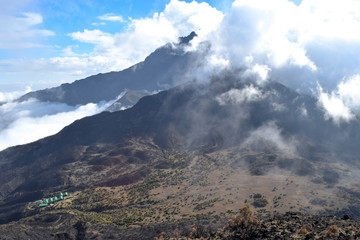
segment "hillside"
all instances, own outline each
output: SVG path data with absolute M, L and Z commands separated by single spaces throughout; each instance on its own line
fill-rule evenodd
M 145 229 L 143 234 L 152 238 L 158 234 L 156 226 L 186 226 L 198 221 L 215 231 L 244 206 L 248 206 L 258 216 L 265 216 L 277 213 L 283 214 L 289 211 L 309 214 L 342 216 L 346 214 L 353 218 L 360 218 L 359 201 L 357 148 L 359 123 L 355 121 L 347 125 L 338 126 L 325 119 L 314 98 L 295 92 L 276 82 L 260 85 L 248 80 L 239 78 L 239 73 L 229 72 L 219 77 L 215 77 L 207 84 L 196 85 L 192 84 L 180 86 L 151 96 L 144 97 L 133 107 L 124 111 L 106 112 L 79 120 L 64 129 L 58 134 L 27 145 L 10 148 L 0 153 L 0 208 L 1 224 L 19 220 L 25 226 L 44 221 L 49 223 L 45 229 L 63 221 L 63 233 L 72 236 L 82 227 L 88 226 L 94 234 L 104 228 L 122 229 L 126 232 L 137 226 L 141 226 Z M 42 209 L 34 201 L 49 197 L 67 190 L 74 198 L 52 204 Z M 9 231 L 10 225 L 2 225 L 1 231 Z
M 253 239 L 356 239 L 360 237 L 359 226 L 358 221 L 351 220 L 346 217 L 340 218 L 328 216 L 316 216 L 292 212 L 270 216 L 255 216 L 246 212 L 242 211 L 239 214 L 235 215 L 228 220 L 215 220 L 201 219 L 189 221 L 184 221 L 176 223 L 161 223 L 130 227 L 107 224 L 97 224 L 92 222 L 74 221 L 75 215 L 58 213 L 56 214 L 40 214 L 36 219 L 32 218 L 23 219 L 19 222 L 6 225 L 0 225 L 0 239 L 84 239 L 168 239 L 244 239 L 252 240 Z

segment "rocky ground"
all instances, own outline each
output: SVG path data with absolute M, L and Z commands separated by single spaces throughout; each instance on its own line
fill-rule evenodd
M 323 121 L 323 114 L 316 110 L 316 103 L 309 98 L 290 91 L 277 83 L 265 90 L 281 104 L 288 103 L 288 112 L 278 113 L 268 104 L 271 99 L 256 104 L 223 106 L 209 94 L 198 96 L 197 91 L 179 89 L 143 98 L 131 109 L 112 113 L 106 112 L 74 122 L 56 135 L 27 145 L 10 148 L 0 153 L 0 225 L 0 239 L 144 239 L 165 238 L 276 239 L 357 238 L 358 226 L 355 221 L 341 218 L 345 214 L 351 219 L 360 219 L 360 195 L 358 150 L 353 142 L 358 143 L 357 136 L 341 143 L 344 132 Z M 60 192 L 68 192 L 74 198 L 53 202 L 45 207 L 38 204 L 40 200 L 58 196 Z M 305 122 L 297 113 L 289 110 L 301 108 L 305 103 L 309 103 L 307 108 L 315 120 L 309 119 Z M 193 112 L 201 112 L 201 119 L 193 119 Z M 328 142 L 333 136 L 341 137 L 340 141 Z M 224 90 L 214 91 L 214 96 L 222 96 Z M 249 119 L 239 121 L 238 117 L 250 115 Z M 334 130 L 336 134 L 326 135 L 330 130 Z M 328 215 L 336 216 L 340 218 L 322 217 Z M 360 129 L 360 124 L 350 129 Z M 279 118 L 279 126 L 273 122 Z M 270 136 L 277 136 L 277 142 Z M 224 84 L 226 89 L 233 88 Z
M 21 239 L 70 239 L 76 240 L 85 239 L 356 239 L 360 238 L 360 222 L 350 219 L 346 215 L 342 218 L 338 218 L 331 216 L 317 216 L 291 212 L 283 214 L 268 216 L 254 216 L 247 207 L 240 209 L 240 213 L 228 219 L 207 219 L 188 221 L 180 221 L 176 223 L 164 223 L 150 224 L 142 226 L 119 226 L 112 224 L 100 224 L 82 221 L 74 221 L 75 217 L 71 214 L 42 214 L 35 217 L 31 217 L 23 219 L 17 222 L 0 226 L 0 240 Z
M 356 239 L 359 235 L 360 222 L 358 222 L 359 187 L 357 183 L 356 171 L 335 162 L 317 162 L 308 167 L 305 159 L 295 156 L 289 156 L 278 153 L 255 152 L 231 149 L 209 153 L 197 152 L 193 153 L 177 151 L 145 151 L 156 156 L 156 161 L 147 173 L 139 177 L 135 174 L 126 172 L 125 177 L 118 181 L 129 180 L 124 186 L 114 181 L 109 182 L 104 186 L 94 186 L 81 190 L 67 191 L 75 197 L 40 208 L 34 201 L 27 204 L 18 220 L 0 226 L 0 239 L 156 239 L 185 238 L 226 239 Z M 136 163 L 147 156 L 141 155 L 149 144 L 134 142 L 131 149 L 136 149 L 131 166 L 138 166 L 139 172 L 144 164 Z M 94 173 L 90 180 L 82 179 L 83 183 L 93 181 L 102 176 Z M 50 197 L 57 194 L 54 190 L 43 197 Z M 72 174 L 76 176 L 80 168 L 73 168 Z M 242 206 L 247 206 L 248 211 L 240 211 Z M 109 171 L 117 165 L 110 164 Z M 333 172 L 333 177 L 328 179 L 329 174 Z M 110 157 L 116 154 L 106 152 Z M 117 148 L 121 153 L 125 149 Z M 293 163 L 287 167 L 287 162 Z M 346 214 L 346 219 L 340 219 Z

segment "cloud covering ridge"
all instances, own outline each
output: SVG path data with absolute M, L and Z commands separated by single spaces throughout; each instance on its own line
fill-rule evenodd
M 234 0 L 228 12 L 222 12 L 205 2 L 170 0 L 163 10 L 142 18 L 124 18 L 118 14 L 106 13 L 97 16 L 90 21 L 107 21 L 67 33 L 67 37 L 76 43 L 57 50 L 62 54 L 48 58 L 18 59 L 0 59 L 0 79 L 27 79 L 35 88 L 67 82 L 101 72 L 118 71 L 141 61 L 157 48 L 169 42 L 176 42 L 180 36 L 186 36 L 193 30 L 198 34 L 187 51 L 194 51 L 204 47 L 204 41 L 209 48 L 208 54 L 194 64 L 194 69 L 184 73 L 184 78 L 191 80 L 206 81 L 213 75 L 227 69 L 246 69 L 241 72 L 243 78 L 255 78 L 258 85 L 264 84 L 271 79 L 282 83 L 298 91 L 315 95 L 318 99 L 318 107 L 324 111 L 324 118 L 337 124 L 346 123 L 356 119 L 360 109 L 360 31 L 360 2 L 356 0 L 302 0 L 299 6 L 288 0 Z M 0 132 L 1 139 L 21 139 L 21 136 L 13 136 L 7 129 L 15 129 L 16 124 L 27 122 L 31 127 L 31 118 L 40 122 L 45 119 L 49 120 L 56 115 L 65 118 L 67 114 L 79 117 L 96 113 L 102 110 L 106 103 L 72 108 L 62 105 L 53 106 L 56 111 L 49 114 L 50 106 L 36 101 L 17 104 L 10 101 L 20 94 L 1 91 L 0 102 L 9 102 L 0 106 L 3 126 Z M 5 26 L 0 34 L 0 48 L 29 47 L 45 47 L 40 39 L 56 36 L 55 32 L 40 25 L 45 21 L 42 14 L 30 11 L 16 12 L 16 3 L 8 3 L 0 12 L 1 22 L 11 22 L 10 26 Z M 223 104 L 232 104 L 260 99 L 261 95 L 253 85 L 246 89 L 229 91 L 220 96 L 218 100 Z M 111 23 L 121 24 L 123 30 L 116 32 L 107 32 L 102 26 Z M 91 45 L 91 50 L 83 54 L 77 44 L 85 43 Z M 36 115 L 30 108 L 46 110 Z M 282 106 L 277 104 L 276 109 L 281 110 Z M 304 117 L 308 113 L 304 107 Z M 4 143 L 2 147 L 9 146 Z

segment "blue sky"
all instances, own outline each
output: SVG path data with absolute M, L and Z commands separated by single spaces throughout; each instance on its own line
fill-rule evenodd
M 119 45 L 120 40 L 116 43 L 110 43 L 112 38 L 126 39 L 121 33 L 131 32 L 137 20 L 154 18 L 154 14 L 164 12 L 166 6 L 171 0 L 109 0 L 105 1 L 95 0 L 15 0 L 11 1 L 5 0 L 0 0 L 2 7 L 0 11 L 0 20 L 3 30 L 0 34 L 0 92 L 6 92 L 24 89 L 29 87 L 34 90 L 58 85 L 64 82 L 70 82 L 96 73 L 122 69 L 142 60 L 147 54 L 168 41 L 174 40 L 175 34 L 165 35 L 158 39 L 154 39 L 152 45 L 144 46 L 143 52 L 139 52 L 129 57 L 130 53 L 123 54 L 123 59 L 119 60 L 114 64 L 108 55 L 98 54 L 102 51 L 111 51 L 109 44 Z M 206 1 L 197 1 L 197 3 L 206 2 L 209 7 L 226 14 L 231 8 L 232 0 L 210 0 Z M 94 60 L 95 56 L 104 56 L 102 63 L 99 59 Z M 70 68 L 70 61 L 75 61 L 74 65 L 78 68 Z M 108 60 L 108 66 L 101 68 L 100 65 Z M 178 30 L 177 34 L 184 35 L 185 31 Z M 100 38 L 109 40 L 106 44 Z M 181 2 L 191 3 L 192 1 L 186 0 Z M 299 0 L 293 0 L 299 5 Z M 123 48 L 130 49 L 130 45 Z M 110 64 L 114 65 L 111 69 Z
M 36 28 L 46 29 L 51 31 L 56 35 L 37 40 L 51 48 L 49 49 L 27 49 L 21 52 L 3 49 L 0 58 L 27 57 L 46 57 L 55 56 L 60 53 L 52 47 L 65 47 L 76 42 L 70 38 L 68 34 L 73 32 L 80 31 L 84 29 L 100 29 L 105 32 L 114 33 L 125 30 L 129 18 L 138 18 L 151 17 L 154 13 L 163 11 L 166 5 L 171 0 L 109 0 L 105 1 L 97 0 L 34 0 L 26 1 L 10 13 L 19 16 L 24 12 L 32 12 L 41 14 L 43 19 L 41 24 L 37 24 Z M 229 10 L 231 6 L 232 0 L 209 0 L 196 2 L 206 2 L 220 11 L 225 12 Z M 103 21 L 98 18 L 107 14 L 111 14 L 117 16 L 121 16 L 125 22 L 113 21 Z M 93 46 L 77 42 L 80 45 L 78 51 L 83 54 Z M 292 0 L 293 3 L 299 4 L 302 0 Z M 191 2 L 194 0 L 184 0 L 184 2 Z
M 110 0 L 105 1 L 93 0 L 79 0 L 75 1 L 71 0 L 32 0 L 28 1 L 19 1 L 18 5 L 11 9 L 8 13 L 14 16 L 22 17 L 22 13 L 29 12 L 40 14 L 43 22 L 33 27 L 40 29 L 46 29 L 52 31 L 54 35 L 39 39 L 34 39 L 39 43 L 47 46 L 47 48 L 22 48 L 22 52 L 15 49 L 7 48 L 0 49 L 0 58 L 5 59 L 9 58 L 40 57 L 52 57 L 60 55 L 60 49 L 73 44 L 78 45 L 77 49 L 78 53 L 85 53 L 91 50 L 93 46 L 92 44 L 80 43 L 72 39 L 68 34 L 86 29 L 90 30 L 97 29 L 113 34 L 118 32 L 125 31 L 130 18 L 134 19 L 147 17 L 151 17 L 154 13 L 163 11 L 166 5 L 170 0 Z M 224 11 L 230 8 L 231 0 L 223 1 L 209 0 L 211 1 L 197 1 L 200 2 L 206 2 L 220 10 Z M 103 21 L 98 17 L 105 16 L 121 16 L 125 22 L 117 21 Z M 193 2 L 187 0 L 183 2 Z
M 69 68 L 59 69 L 55 72 L 45 71 L 39 66 L 44 65 L 44 59 L 48 59 L 60 57 L 68 57 L 69 53 L 74 57 L 84 58 L 89 54 L 94 56 L 93 52 L 97 45 L 92 42 L 75 40 L 70 33 L 99 30 L 103 33 L 114 34 L 127 31 L 130 23 L 134 19 L 150 18 L 157 12 L 162 12 L 171 0 L 109 0 L 105 1 L 95 0 L 15 0 L 11 1 L 5 0 L 0 0 L 1 7 L 0 14 L 0 23 L 4 30 L 0 35 L 0 92 L 14 91 L 24 89 L 24 86 L 36 89 L 57 85 L 63 82 L 70 82 L 88 75 L 113 70 L 108 68 L 88 70 L 81 71 L 78 67 L 77 72 L 84 72 L 77 74 L 66 74 Z M 222 2 L 214 1 L 207 1 L 221 9 L 225 9 L 226 5 L 230 6 L 231 2 L 226 0 Z M 125 67 L 143 59 L 140 57 L 118 66 Z M 49 68 L 54 67 L 50 63 Z

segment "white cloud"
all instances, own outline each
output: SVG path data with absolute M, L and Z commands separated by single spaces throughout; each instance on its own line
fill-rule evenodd
M 286 110 L 286 106 L 283 104 L 278 103 L 276 102 L 272 102 L 271 105 L 274 111 L 281 112 L 285 110 Z
M 246 58 L 250 56 L 254 59 L 254 62 L 264 65 L 271 65 L 271 67 L 281 67 L 288 64 L 309 68 L 315 70 L 316 66 L 308 57 L 302 43 L 294 40 L 292 35 L 297 35 L 298 22 L 301 18 L 297 7 L 292 3 L 286 0 L 274 0 L 270 1 L 252 0 L 238 0 L 233 3 L 230 13 L 226 15 L 213 41 L 214 45 L 217 46 L 219 53 L 227 56 L 231 61 L 232 65 L 237 66 L 246 63 Z
M 333 39 L 350 40 L 348 41 L 356 40 L 356 41 L 360 40 L 360 33 L 354 30 L 360 28 L 360 22 L 359 18 L 360 14 L 358 10 L 360 7 L 360 1 L 348 0 L 340 1 L 332 0 L 328 1 L 324 0 L 319 0 L 315 1 L 309 0 L 303 0 L 299 8 L 301 14 L 307 17 L 300 20 L 299 25 L 303 32 L 301 36 L 302 41 L 311 41 L 317 38 Z
M 360 113 L 360 75 L 355 75 L 345 80 L 341 81 L 336 89 L 330 93 L 325 93 L 321 86 L 318 87 L 319 97 L 319 105 L 325 110 L 325 119 L 332 119 L 336 124 L 340 124 L 342 122 L 348 122 L 355 119 L 356 115 Z
M 41 47 L 45 47 L 41 43 L 40 39 L 55 35 L 55 33 L 49 30 L 41 29 L 35 27 L 43 22 L 42 16 L 40 14 L 27 12 L 23 12 L 18 16 L 14 16 L 0 13 L 0 22 L 5 23 L 1 25 L 2 27 L 0 33 L 0 49 L 15 49 Z
M 125 22 L 125 21 L 122 16 L 116 15 L 113 14 L 113 13 L 109 13 L 98 17 L 98 19 L 103 20 L 101 21 L 106 21 L 121 22 Z
M 304 103 L 303 103 L 301 107 L 297 109 L 299 110 L 296 111 L 300 112 L 301 116 L 306 118 L 307 116 L 308 118 L 308 111 Z
M 287 138 L 281 135 L 282 130 L 277 126 L 275 122 L 268 122 L 251 132 L 250 136 L 242 143 L 242 147 L 249 148 L 266 148 L 271 147 L 281 152 L 289 154 L 290 153 L 296 153 L 297 140 L 294 138 Z
M 94 26 L 103 26 L 107 24 L 104 22 L 95 22 L 91 24 Z
M 232 89 L 216 97 L 216 99 L 219 103 L 221 105 L 227 105 L 229 104 L 234 105 L 247 103 L 251 102 L 258 101 L 264 98 L 265 96 L 261 91 L 252 85 L 250 85 L 240 89 Z
M 31 89 L 30 87 L 26 87 L 26 90 L 24 91 L 7 92 L 0 92 L 0 103 L 3 102 L 3 103 L 6 102 L 12 101 L 25 94 L 31 91 Z
M 195 1 L 188 3 L 181 1 L 176 0 L 172 0 L 166 7 L 164 12 L 158 16 L 163 17 L 169 20 L 173 26 L 174 29 L 178 32 L 177 36 L 185 36 L 193 30 L 197 32 L 200 39 L 207 39 L 209 33 L 217 29 L 223 17 L 223 13 L 213 8 L 208 4 L 204 2 L 198 3 Z
M 0 106 L 0 151 L 11 146 L 28 143 L 50 135 L 56 134 L 58 132 L 64 127 L 70 124 L 76 120 L 88 116 L 96 114 L 104 110 L 111 105 L 115 101 L 103 102 L 96 104 L 91 103 L 86 105 L 73 107 L 65 104 L 39 102 L 35 100 L 30 100 L 25 102 L 8 102 Z
M 344 81 L 343 81 L 339 83 L 337 92 L 340 97 L 346 105 L 358 113 L 360 112 L 360 75 L 355 75 Z
M 245 65 L 247 68 L 243 75 L 244 77 L 248 78 L 248 77 L 254 80 L 259 84 L 262 84 L 266 82 L 269 78 L 269 74 L 271 71 L 271 69 L 266 65 L 259 64 L 257 63 L 253 63 L 254 60 L 253 57 L 249 56 L 247 57 L 245 57 Z
M 70 35 L 73 39 L 83 42 L 95 44 L 93 55 L 100 55 L 109 59 L 109 66 L 116 66 L 119 70 L 132 65 L 145 59 L 145 57 L 158 47 L 167 43 L 177 41 L 178 36 L 185 36 L 195 29 L 204 40 L 211 31 L 216 29 L 218 25 L 222 20 L 223 14 L 210 6 L 206 3 L 197 3 L 196 1 L 189 3 L 176 0 L 172 0 L 166 6 L 164 11 L 160 13 L 155 13 L 153 17 L 136 19 L 130 19 L 125 32 L 110 34 L 97 29 L 93 30 L 85 30 L 81 32 L 70 33 Z M 102 19 L 108 18 L 112 15 L 104 15 Z
M 80 47 L 77 45 L 72 45 L 74 46 L 69 46 L 65 47 L 62 51 L 62 55 L 66 57 L 76 57 L 87 56 L 86 52 L 85 54 L 79 54 L 74 52 L 73 49 L 74 48 L 78 49 Z
M 354 119 L 355 116 L 351 113 L 351 111 L 343 102 L 340 98 L 335 95 L 322 92 L 321 91 L 319 98 L 319 102 L 321 105 L 325 110 L 325 119 L 332 119 L 336 124 L 340 124 L 343 121 L 348 122 L 353 119 Z
M 271 0 L 267 1 L 257 0 L 235 0 L 229 12 L 225 16 L 219 27 L 209 38 L 212 44 L 213 53 L 217 58 L 228 62 L 229 66 L 237 68 L 247 67 L 251 73 L 259 66 L 265 66 L 269 71 L 263 71 L 264 75 L 270 73 L 272 78 L 282 82 L 296 89 L 309 92 L 309 88 L 316 88 L 318 82 L 326 89 L 334 89 L 343 78 L 360 73 L 360 34 L 357 30 L 360 26 L 360 12 L 355 10 L 359 8 L 360 2 L 355 0 L 337 1 L 320 1 L 305 0 L 298 6 L 287 0 Z
M 84 57 L 80 54 L 72 53 L 65 49 L 62 53 L 68 55 L 65 57 L 55 57 L 48 59 L 44 58 L 27 60 L 23 59 L 0 60 L 0 76 L 4 79 L 8 79 L 19 78 L 26 79 L 26 83 L 16 82 L 13 83 L 17 85 L 25 84 L 30 85 L 34 90 L 41 88 L 54 86 L 66 82 L 70 82 L 76 79 L 82 78 L 92 74 L 96 74 L 105 71 L 105 72 L 118 70 L 117 66 L 112 65 L 110 59 L 101 55 L 97 55 L 86 57 Z M 18 69 L 22 69 L 19 73 Z
M 91 30 L 87 29 L 80 31 L 69 33 L 69 37 L 76 41 L 93 44 L 95 49 L 85 55 L 76 54 L 73 50 L 73 45 L 64 48 L 60 53 L 63 57 L 46 58 L 36 59 L 10 59 L 0 60 L 0 78 L 5 79 L 21 78 L 42 81 L 50 81 L 50 78 L 58 84 L 49 83 L 51 86 L 81 78 L 101 72 L 118 71 L 128 67 L 141 61 L 157 48 L 169 42 L 177 41 L 179 36 L 185 36 L 194 30 L 198 33 L 201 40 L 207 39 L 208 34 L 213 30 L 217 28 L 223 17 L 223 13 L 217 10 L 206 3 L 198 3 L 195 1 L 188 3 L 176 0 L 171 0 L 162 12 L 156 13 L 151 17 L 135 19 L 131 19 L 125 23 L 125 30 L 114 34 L 109 33 L 96 29 Z M 104 20 L 116 19 L 119 20 L 118 16 L 108 14 L 101 16 Z
M 88 30 L 86 29 L 82 32 L 77 32 L 69 34 L 73 39 L 83 42 L 99 45 L 112 46 L 114 43 L 114 39 L 112 35 L 108 33 L 105 33 L 100 30 L 94 29 L 96 30 Z

